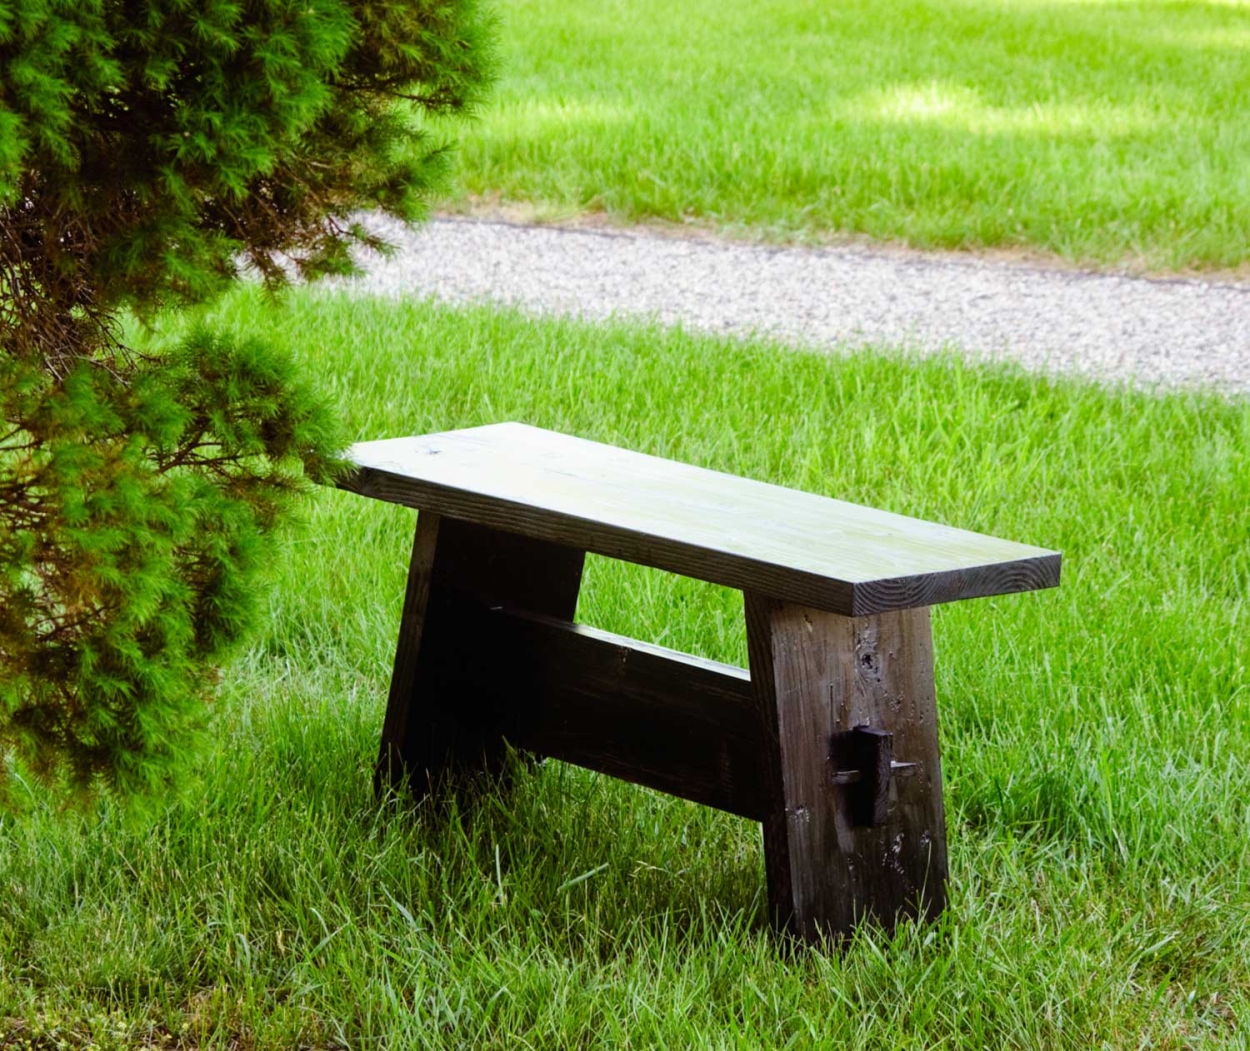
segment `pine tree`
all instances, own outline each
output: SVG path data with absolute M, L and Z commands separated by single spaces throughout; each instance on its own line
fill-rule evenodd
M 447 149 L 429 130 L 428 116 L 464 113 L 488 81 L 490 27 L 476 0 L 0 0 L 0 803 L 23 769 L 71 798 L 150 792 L 171 777 L 201 723 L 215 667 L 255 619 L 257 577 L 283 513 L 310 482 L 328 479 L 337 468 L 335 417 L 286 358 L 257 342 L 231 342 L 201 330 L 170 351 L 144 354 L 124 344 L 119 318 L 198 304 L 219 293 L 249 267 L 275 290 L 289 280 L 350 271 L 353 246 L 381 247 L 351 218 L 366 207 L 417 220 L 446 169 Z

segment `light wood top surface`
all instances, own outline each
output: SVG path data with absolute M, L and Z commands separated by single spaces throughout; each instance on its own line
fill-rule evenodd
M 349 452 L 358 469 L 339 484 L 354 492 L 842 614 L 859 615 L 1058 585 L 1061 556 L 1056 552 L 613 447 L 516 423 L 504 423 L 458 431 L 359 443 Z

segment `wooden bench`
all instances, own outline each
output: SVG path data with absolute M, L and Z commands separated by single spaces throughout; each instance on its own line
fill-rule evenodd
M 772 923 L 803 938 L 844 934 L 868 916 L 891 928 L 899 915 L 935 916 L 946 904 L 947 859 L 928 607 L 935 603 L 1056 586 L 1061 572 L 1059 553 L 669 461 L 511 422 L 459 431 L 357 444 L 350 453 L 358 469 L 340 484 L 355 493 L 420 509 L 378 764 L 378 786 L 404 782 L 419 795 L 448 773 L 502 770 L 508 746 L 567 761 L 761 822 Z M 586 551 L 742 589 L 751 672 L 573 624 Z

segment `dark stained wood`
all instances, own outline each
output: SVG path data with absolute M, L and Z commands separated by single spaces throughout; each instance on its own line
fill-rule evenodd
M 877 825 L 885 821 L 888 813 L 893 763 L 893 734 L 888 731 L 868 726 L 856 726 L 848 732 L 833 733 L 831 755 L 833 785 L 854 784 L 856 788 L 847 793 L 852 821 L 856 826 Z
M 460 623 L 484 641 L 497 660 L 482 664 L 484 690 L 496 690 L 515 713 L 514 745 L 755 820 L 765 814 L 757 717 L 749 675 L 745 670 L 639 642 L 593 628 L 526 613 L 501 610 L 460 611 Z
M 947 863 L 928 609 L 909 610 L 851 618 L 786 603 L 770 597 L 745 595 L 750 661 L 766 764 L 764 779 L 771 806 L 763 821 L 770 908 L 776 925 L 806 939 L 844 935 L 868 915 L 890 929 L 901 915 L 935 916 L 944 908 Z M 837 739 L 860 725 L 892 731 L 894 760 L 916 764 L 911 778 L 889 778 L 890 797 L 883 824 L 856 825 L 853 801 L 859 785 L 835 785 L 833 748 Z
M 770 909 L 774 924 L 807 940 L 844 935 L 868 917 L 890 929 L 901 916 L 934 916 L 945 907 L 947 862 L 928 605 L 963 598 L 1053 586 L 1059 582 L 1059 554 L 513 424 L 457 432 L 356 445 L 357 471 L 342 485 L 367 496 L 420 507 L 378 766 L 377 788 L 406 781 L 418 796 L 446 775 L 502 771 L 509 746 L 574 763 L 762 822 Z M 751 672 L 702 660 L 572 623 L 587 550 L 744 589 Z
M 462 523 L 423 514 L 415 546 L 418 566 L 428 564 L 430 550 L 439 554 L 438 572 L 415 571 L 412 610 L 407 608 L 384 730 L 378 784 L 387 783 L 386 771 L 425 771 L 413 784 L 418 794 L 450 764 L 461 770 L 479 764 L 496 773 L 508 744 L 757 820 L 765 814 L 756 709 L 749 675 L 745 670 L 644 643 L 558 618 L 506 606 L 500 577 L 489 569 L 502 548 L 521 539 L 465 537 Z M 573 582 L 568 576 L 556 590 L 541 597 L 549 608 L 566 598 Z M 411 629 L 422 621 L 426 627 L 415 662 Z M 528 601 L 537 601 L 536 588 L 551 588 L 552 576 L 533 581 Z M 523 590 L 514 583 L 508 590 L 515 597 Z M 403 690 L 405 675 L 417 688 Z
M 517 424 L 500 424 L 454 432 L 357 444 L 350 453 L 358 469 L 340 484 L 363 495 L 413 506 L 495 528 L 782 598 L 793 603 L 854 616 L 975 597 L 1056 586 L 1061 557 L 1055 552 L 699 468 Z
M 377 788 L 406 781 L 418 798 L 443 776 L 478 772 L 497 773 L 503 768 L 508 740 L 516 740 L 516 712 L 497 691 L 478 689 L 483 662 L 496 659 L 458 612 L 468 603 L 479 608 L 508 603 L 517 608 L 569 619 L 574 615 L 585 553 L 531 538 L 513 535 L 423 511 L 419 516 L 375 782 Z
M 432 512 L 421 512 L 418 518 L 409 568 L 395 656 L 381 738 L 379 756 L 374 779 L 375 793 L 380 794 L 386 786 L 397 784 L 406 771 L 420 762 L 409 742 L 408 726 L 413 707 L 412 697 L 416 680 L 419 654 L 427 616 L 435 553 L 441 517 Z

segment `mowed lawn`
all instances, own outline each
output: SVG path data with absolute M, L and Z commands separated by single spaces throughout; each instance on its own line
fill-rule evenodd
M 300 293 L 282 311 L 245 291 L 216 311 L 216 324 L 295 347 L 343 407 L 353 436 L 378 437 L 514 419 L 1065 551 L 1061 589 L 938 607 L 934 623 L 952 866 L 952 907 L 937 925 L 903 928 L 892 941 L 868 930 L 842 951 L 789 952 L 767 933 L 759 833 L 754 824 L 555 763 L 521 773 L 512 794 L 484 796 L 472 814 L 379 809 L 370 784 L 414 520 L 413 512 L 326 490 L 314 500 L 277 566 L 269 628 L 223 672 L 210 750 L 179 796 L 150 817 L 127 819 L 108 805 L 82 818 L 57 814 L 33 796 L 30 814 L 0 819 L 0 1048 L 952 1048 L 1179 1048 L 1244 1046 L 1250 1027 L 1250 583 L 1250 404 L 1191 394 L 1151 395 L 970 366 L 952 357 L 913 362 L 881 353 L 830 358 L 655 329 L 528 320 L 516 314 Z M 579 619 L 726 661 L 746 661 L 740 601 L 734 592 L 592 558 Z
M 477 127 L 462 133 L 462 193 L 492 201 L 524 202 L 548 218 L 603 211 L 620 220 L 691 221 L 750 236 L 818 240 L 849 234 L 942 248 L 1022 247 L 1078 261 L 1152 268 L 1239 268 L 1250 259 L 1250 5 L 1236 0 L 1115 2 L 1096 0 L 664 0 L 500 0 L 502 82 Z

